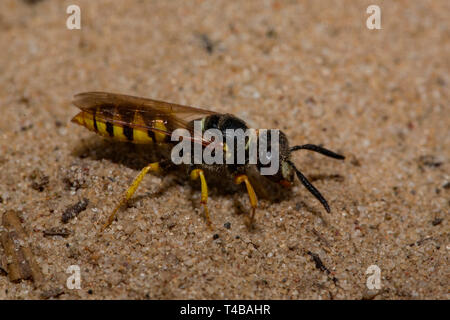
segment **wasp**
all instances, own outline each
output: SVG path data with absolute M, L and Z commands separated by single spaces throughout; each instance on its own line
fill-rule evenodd
M 187 138 L 194 144 L 199 144 L 203 149 L 212 141 L 194 139 L 194 121 L 201 121 L 201 130 L 216 129 L 226 134 L 228 129 L 249 129 L 246 123 L 232 114 L 216 112 L 198 108 L 133 96 L 103 92 L 87 92 L 75 95 L 73 104 L 81 110 L 71 121 L 102 136 L 137 144 L 152 144 L 157 148 L 164 146 L 173 147 L 176 141 L 172 141 L 171 136 L 176 129 L 184 129 L 193 134 Z M 235 185 L 244 184 L 248 193 L 251 210 L 249 225 L 253 224 L 258 198 L 254 187 L 257 180 L 252 179 L 264 166 L 258 158 L 255 164 L 246 163 L 240 164 L 194 164 L 188 165 L 188 174 L 192 180 L 200 180 L 201 194 L 201 200 L 208 226 L 212 225 L 207 203 L 208 197 L 208 187 L 205 177 L 207 173 L 218 176 L 228 174 L 234 181 Z M 335 159 L 343 160 L 345 157 L 320 146 L 312 144 L 307 144 L 290 147 L 287 137 L 283 132 L 279 130 L 279 150 L 278 154 L 279 168 L 273 175 L 260 175 L 257 190 L 264 190 L 265 184 L 271 182 L 289 189 L 293 184 L 296 175 L 303 185 L 323 206 L 326 211 L 330 213 L 330 208 L 326 200 L 294 164 L 291 159 L 292 152 L 299 150 L 310 150 Z M 114 221 L 117 211 L 128 202 L 147 173 L 161 171 L 163 163 L 167 163 L 170 156 L 163 153 L 159 162 L 153 162 L 144 167 L 134 180 L 114 209 L 102 229 L 106 228 Z M 258 142 L 259 137 L 255 140 L 247 140 L 245 148 L 249 148 L 252 143 Z M 227 144 L 223 142 L 225 150 Z

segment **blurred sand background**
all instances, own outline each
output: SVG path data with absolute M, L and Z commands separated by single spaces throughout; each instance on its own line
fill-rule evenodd
M 33 253 L 46 278 L 46 289 L 60 290 L 55 299 L 326 299 L 449 299 L 450 118 L 449 113 L 450 60 L 449 1 L 437 1 L 92 1 L 0 1 L 0 214 L 10 209 L 18 211 L 31 238 Z M 96 237 L 100 227 L 140 168 L 147 163 L 148 150 L 106 140 L 68 121 L 78 110 L 70 104 L 74 93 L 97 90 L 124 93 L 233 113 L 254 127 L 283 129 L 292 144 L 317 143 L 348 156 L 343 163 L 307 151 L 295 153 L 294 161 L 324 195 L 333 210 L 327 215 L 319 203 L 297 182 L 293 196 L 279 203 L 261 202 L 257 211 L 256 230 L 248 231 L 236 203 L 241 202 L 246 211 L 249 205 L 245 192 L 232 196 L 220 192 L 220 186 L 211 186 L 209 204 L 215 232 L 208 229 L 203 216 L 197 184 L 191 184 L 185 176 L 173 172 L 166 179 L 153 175 L 147 176 L 133 200 L 103 236 Z M 35 289 L 32 282 L 11 283 L 3 271 L 0 275 L 0 299 L 41 298 L 42 288 Z M 64 210 L 85 197 L 89 200 L 88 208 L 64 226 L 60 220 Z M 367 5 L 378 4 L 382 11 L 382 30 L 366 29 Z M 70 3 L 81 6 L 81 30 L 66 29 L 66 8 Z M 67 267 L 74 264 L 81 267 L 81 290 L 66 289 Z M 381 269 L 381 290 L 368 291 L 366 269 L 373 264 Z M 71 233 L 67 238 L 43 235 L 43 231 L 55 227 L 66 227 Z

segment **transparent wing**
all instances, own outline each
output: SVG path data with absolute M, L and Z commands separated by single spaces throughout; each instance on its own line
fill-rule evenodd
M 73 104 L 85 112 L 95 114 L 95 118 L 121 126 L 128 126 L 145 130 L 149 130 L 169 135 L 175 130 L 181 128 L 188 130 L 193 137 L 193 128 L 189 125 L 191 121 L 198 120 L 216 113 L 208 110 L 150 99 L 120 94 L 101 92 L 88 92 L 78 94 L 74 96 Z M 163 129 L 159 126 L 155 126 L 155 122 L 164 123 Z M 137 121 L 136 113 L 141 121 Z

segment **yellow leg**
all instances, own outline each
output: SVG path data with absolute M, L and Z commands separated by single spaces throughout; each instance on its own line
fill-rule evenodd
M 245 183 L 249 197 L 249 200 L 252 208 L 252 212 L 250 218 L 250 222 L 249 227 L 251 227 L 253 223 L 255 212 L 257 206 L 257 202 L 258 202 L 256 194 L 247 176 L 243 174 L 242 174 L 235 177 L 235 183 L 240 185 L 243 181 Z
M 117 212 L 119 208 L 127 202 L 132 196 L 136 190 L 146 174 L 150 171 L 157 172 L 160 168 L 159 163 L 155 162 L 157 163 L 152 163 L 142 169 L 138 176 L 135 178 L 131 185 L 127 190 L 125 194 L 122 199 L 109 217 L 108 221 L 103 226 L 101 231 L 103 231 L 113 222 Z
M 192 170 L 190 175 L 192 180 L 197 180 L 200 176 L 201 186 L 201 203 L 204 207 L 205 214 L 207 222 L 209 227 L 212 228 L 212 225 L 210 217 L 208 207 L 207 208 L 208 191 L 207 184 L 205 179 L 203 170 L 201 169 L 196 169 Z

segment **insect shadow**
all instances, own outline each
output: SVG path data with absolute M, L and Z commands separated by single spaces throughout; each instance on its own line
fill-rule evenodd
M 160 145 L 156 147 L 152 145 L 141 145 L 114 141 L 93 136 L 82 140 L 72 151 L 72 155 L 81 159 L 87 158 L 98 161 L 105 160 L 125 166 L 138 172 L 149 163 L 160 161 L 171 147 L 170 145 Z M 209 197 L 227 198 L 232 200 L 234 214 L 239 215 L 249 213 L 249 205 L 242 205 L 242 201 L 247 202 L 245 186 L 233 184 L 233 177 L 225 172 L 221 174 L 204 170 L 209 190 Z M 163 194 L 175 185 L 188 185 L 196 192 L 191 192 L 190 199 L 194 208 L 200 208 L 199 198 L 193 195 L 201 189 L 198 181 L 193 181 L 189 178 L 187 165 L 172 165 L 169 159 L 164 167 L 161 177 L 162 181 L 157 191 L 150 194 L 146 193 L 135 196 L 129 201 L 128 206 L 132 205 L 143 198 L 159 196 Z M 262 209 L 271 204 L 294 199 L 303 196 L 292 192 L 292 189 L 286 189 L 255 172 L 250 171 L 249 176 L 260 201 L 258 208 Z M 324 220 L 322 214 L 312 206 L 307 205 L 311 200 L 302 198 L 300 206 L 296 206 L 296 211 L 305 210 L 314 216 L 318 216 Z M 335 175 L 312 176 L 314 180 L 330 179 L 341 182 L 341 176 Z
M 106 160 L 116 164 L 122 165 L 138 172 L 150 163 L 161 161 L 168 150 L 170 152 L 171 146 L 165 145 L 159 145 L 156 147 L 152 145 L 142 145 L 113 141 L 93 136 L 82 140 L 72 151 L 72 155 L 81 159 L 85 158 L 97 161 Z M 162 162 L 163 172 L 160 174 L 153 174 L 161 177 L 162 181 L 157 191 L 134 196 L 128 203 L 129 207 L 143 198 L 159 196 L 163 194 L 175 185 L 189 186 L 195 191 L 191 193 L 190 199 L 194 208 L 201 208 L 197 192 L 201 189 L 198 181 L 192 181 L 189 177 L 189 169 L 187 165 L 174 165 L 168 160 Z M 205 169 L 205 174 L 208 185 L 208 194 L 209 198 L 219 197 L 224 198 L 237 193 L 242 193 L 243 197 L 246 197 L 245 187 L 241 185 L 234 185 L 232 176 L 226 177 L 217 174 L 217 172 L 209 172 Z M 246 212 L 235 210 L 239 214 Z M 236 202 L 236 196 L 232 200 Z

